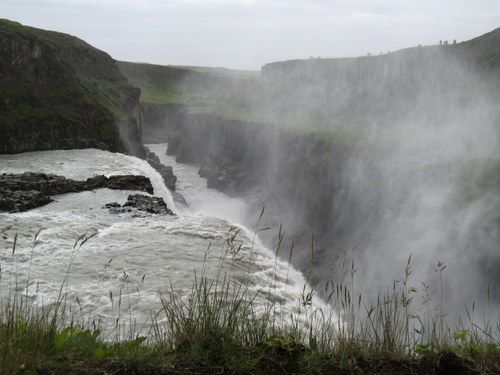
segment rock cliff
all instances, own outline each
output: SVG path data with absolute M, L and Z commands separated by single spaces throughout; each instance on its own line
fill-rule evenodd
M 80 148 L 93 147 L 113 151 L 123 152 L 143 157 L 139 100 L 140 90 L 129 85 L 126 79 L 119 71 L 114 61 L 109 55 L 70 35 L 28 27 L 8 20 L 0 20 L 0 131 L 3 135 L 0 139 L 0 153 L 14 153 L 38 150 Z

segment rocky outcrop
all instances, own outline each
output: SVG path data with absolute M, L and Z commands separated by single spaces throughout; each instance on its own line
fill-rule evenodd
M 172 166 L 166 166 L 162 164 L 159 158 L 155 153 L 150 151 L 146 146 L 145 148 L 146 152 L 146 156 L 145 160 L 161 175 L 165 185 L 170 191 L 175 191 L 176 187 L 177 177 L 174 175 Z
M 19 212 L 26 211 L 30 209 L 43 206 L 53 201 L 51 197 L 39 191 L 35 190 L 8 190 L 0 189 L 0 192 L 2 196 L 0 199 L 0 212 L 4 211 L 11 212 Z
M 34 208 L 42 206 L 51 202 L 51 196 L 61 194 L 91 190 L 102 188 L 107 188 L 117 190 L 134 190 L 143 191 L 153 194 L 153 188 L 149 179 L 143 176 L 129 175 L 120 175 L 107 177 L 103 175 L 94 176 L 84 181 L 80 181 L 66 178 L 58 175 L 30 172 L 26 172 L 22 174 L 4 174 L 0 175 L 0 211 L 15 212 L 25 211 Z
M 99 186 L 93 187 L 93 189 L 100 188 L 106 188 L 116 190 L 133 190 L 144 191 L 148 193 L 153 194 L 154 190 L 150 181 L 149 178 L 143 176 L 137 175 L 119 175 L 109 176 L 106 182 L 106 176 L 97 176 L 102 182 Z M 96 178 L 96 177 L 86 180 L 88 181 Z
M 149 196 L 138 194 L 128 195 L 127 201 L 122 205 L 116 202 L 106 204 L 105 207 L 109 209 L 111 213 L 121 213 L 132 212 L 133 210 L 146 212 L 151 214 L 170 215 L 174 215 L 172 211 L 169 209 L 164 201 L 162 197 Z
M 146 151 L 146 160 L 162 177 L 163 181 L 165 185 L 171 192 L 173 200 L 177 203 L 185 207 L 188 207 L 188 203 L 184 197 L 181 193 L 175 191 L 176 187 L 177 178 L 173 172 L 173 167 L 162 164 L 159 158 L 155 153 L 150 151 L 147 147 L 144 147 Z
M 91 46 L 78 38 L 65 34 L 28 27 L 8 20 L 0 20 L 0 133 L 0 153 L 15 153 L 38 150 L 82 148 L 95 148 L 126 153 L 143 157 L 139 99 L 140 90 L 129 85 L 126 79 L 119 71 L 114 60 L 107 54 Z

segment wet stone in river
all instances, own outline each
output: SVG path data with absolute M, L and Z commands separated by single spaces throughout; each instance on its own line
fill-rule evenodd
M 108 208 L 111 213 L 119 213 L 132 212 L 134 209 L 140 211 L 146 212 L 151 214 L 174 215 L 174 214 L 167 206 L 164 200 L 160 197 L 150 196 L 139 194 L 133 194 L 129 195 L 127 201 L 122 205 L 116 202 L 106 204 L 104 208 Z

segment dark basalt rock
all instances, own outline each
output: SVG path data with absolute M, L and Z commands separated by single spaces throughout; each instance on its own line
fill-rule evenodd
M 160 162 L 159 157 L 155 153 L 150 151 L 146 146 L 145 148 L 146 152 L 146 156 L 145 160 L 161 175 L 166 187 L 171 191 L 175 191 L 176 187 L 177 178 L 174 174 L 171 166 L 166 166 Z
M 107 185 L 103 186 L 110 189 L 119 190 L 134 190 L 145 191 L 153 195 L 154 191 L 149 178 L 143 176 L 137 175 L 116 175 L 114 176 L 110 176 L 108 179 Z M 105 177 L 104 175 L 99 177 Z
M 105 208 L 117 208 L 122 206 L 120 204 L 116 202 L 111 202 L 113 203 L 109 203 L 105 204 Z
M 34 190 L 20 191 L 5 190 L 0 188 L 0 211 L 17 212 L 24 211 L 45 205 L 53 201 L 50 197 L 39 191 Z
M 109 209 L 111 213 L 119 213 L 132 212 L 134 208 L 135 210 L 142 211 L 153 214 L 174 215 L 173 213 L 167 206 L 163 199 L 164 198 L 159 197 L 142 195 L 143 194 L 132 194 L 134 195 L 129 195 L 127 201 L 121 206 L 116 202 L 109 203 L 104 206 Z
M 107 188 L 117 190 L 134 190 L 143 191 L 153 194 L 153 188 L 149 179 L 143 176 L 127 175 L 120 175 L 108 177 L 101 175 L 95 176 L 83 181 L 79 181 L 52 174 L 27 172 L 20 174 L 4 174 L 0 175 L 0 211 L 15 212 L 19 212 L 42 206 L 51 202 L 51 196 L 54 195 L 85 191 L 103 188 Z
M 186 207 L 190 206 L 186 200 L 183 195 L 177 192 L 173 191 L 172 193 L 172 197 L 174 201 L 175 202 L 180 204 Z

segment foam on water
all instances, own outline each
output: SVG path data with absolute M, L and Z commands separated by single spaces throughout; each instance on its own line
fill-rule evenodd
M 302 275 L 263 246 L 250 230 L 236 223 L 245 209 L 244 202 L 207 189 L 205 180 L 198 177 L 196 166 L 173 164 L 174 172 L 179 178 L 178 189 L 190 203 L 189 209 L 181 211 L 173 205 L 171 194 L 164 186 L 160 175 L 143 161 L 129 156 L 93 149 L 38 152 L 13 155 L 0 155 L 0 172 L 18 173 L 32 171 L 60 174 L 70 178 L 83 179 L 99 174 L 141 174 L 150 178 L 155 190 L 180 216 L 113 214 L 101 207 L 106 203 L 117 201 L 123 203 L 131 192 L 104 189 L 52 197 L 55 201 L 45 206 L 27 212 L 12 214 L 0 214 L 0 261 L 2 268 L 0 283 L 1 295 L 13 289 L 28 295 L 39 305 L 55 302 L 66 275 L 68 279 L 64 289 L 76 315 L 101 318 L 104 327 L 112 325 L 119 316 L 140 330 L 161 307 L 159 293 L 173 287 L 175 293 L 187 296 L 193 285 L 195 269 L 200 273 L 203 268 L 208 277 L 216 277 L 220 267 L 228 274 L 232 283 L 240 283 L 259 295 L 254 301 L 257 311 L 274 303 L 285 318 L 294 313 L 296 319 L 308 320 L 313 311 L 320 310 L 330 315 L 328 307 L 316 297 L 310 307 L 302 304 L 305 281 Z M 228 239 L 239 230 L 234 240 L 241 248 L 236 255 L 226 251 Z M 97 234 L 80 248 L 74 248 L 75 240 L 84 233 Z M 155 145 L 150 148 L 159 155 L 166 164 L 174 163 L 164 155 L 165 145 Z M 19 236 L 16 252 L 12 262 L 12 244 L 16 232 Z M 33 248 L 33 237 L 41 229 L 37 243 Z

